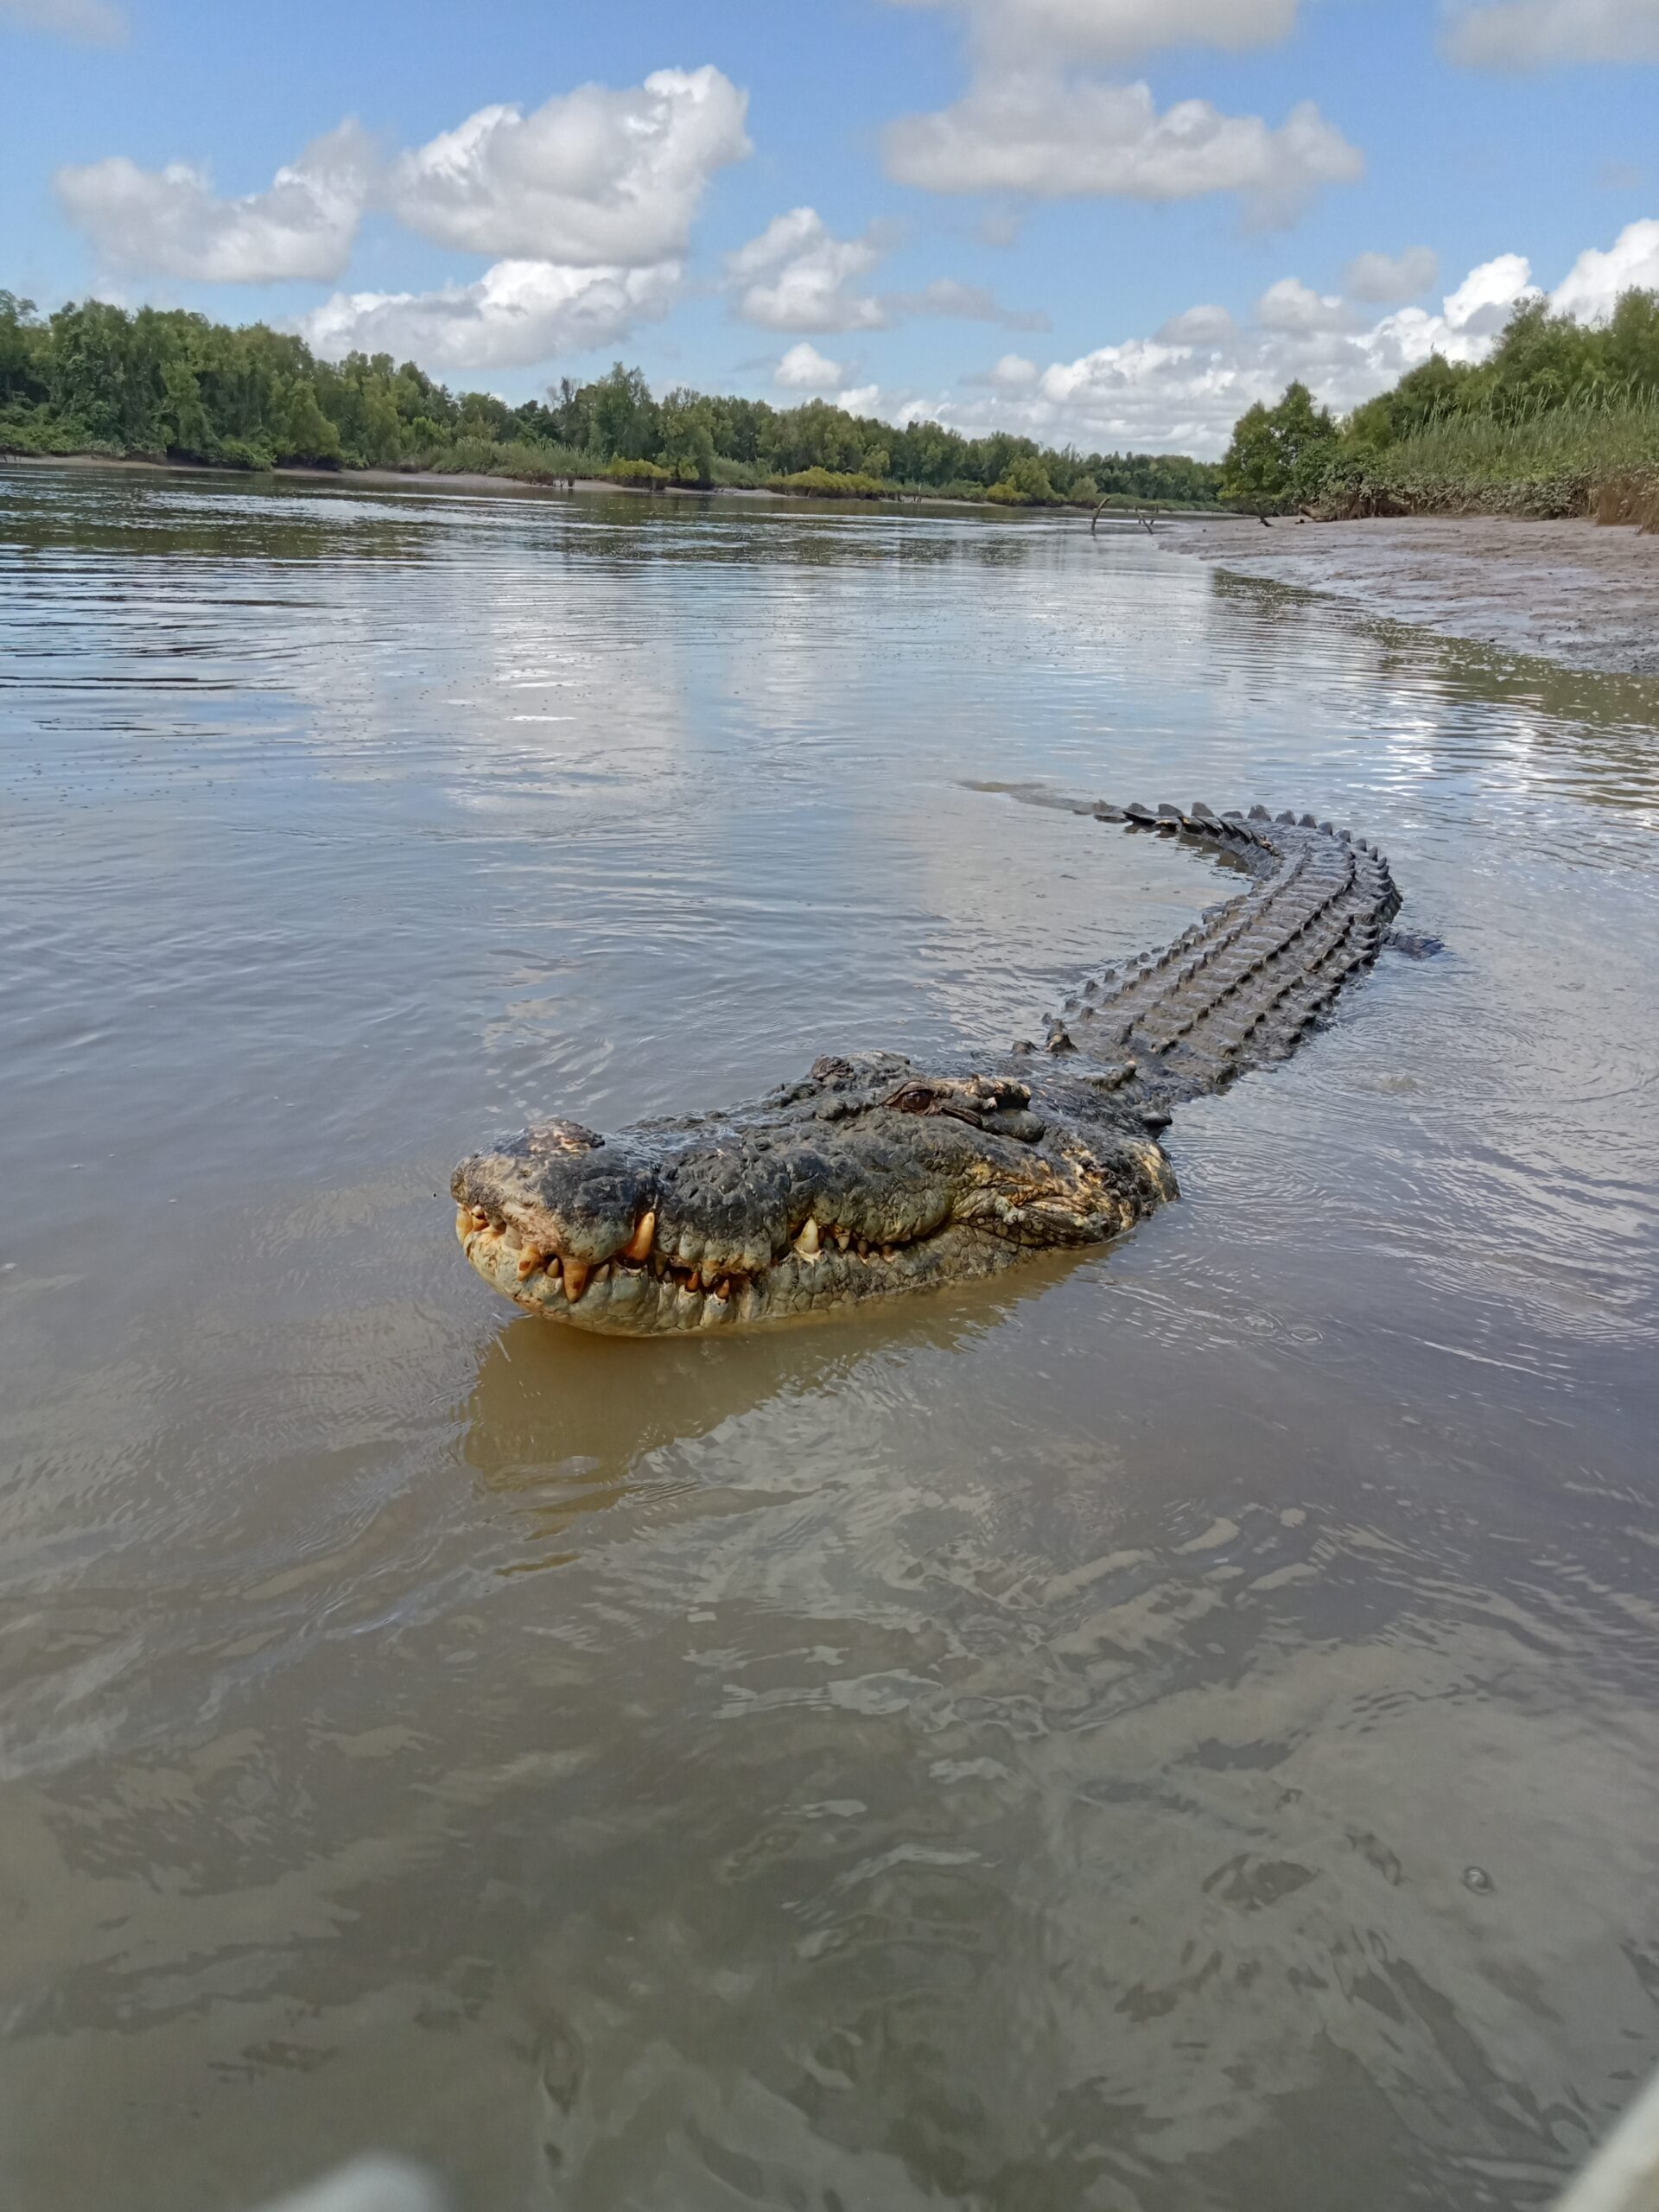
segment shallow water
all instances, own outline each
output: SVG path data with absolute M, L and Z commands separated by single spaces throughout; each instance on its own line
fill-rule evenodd
M 1383 628 L 1117 537 L 1016 518 L 396 493 L 18 467 L 0 493 L 0 2193 L 10 2212 L 228 2212 L 371 2143 L 433 2158 L 468 2212 L 723 2212 L 757 2206 L 1007 2212 L 1374 2212 L 1541 2204 L 1659 2054 L 1659 685 L 1573 677 Z M 518 1317 L 468 1273 L 453 1241 L 448 1166 L 490 1133 L 553 1109 L 598 1125 L 754 1093 L 833 1049 L 995 1046 L 1033 1030 L 1084 963 L 1173 935 L 1217 893 L 1204 858 L 967 788 L 1023 779 L 1081 793 L 1310 807 L 1380 841 L 1439 959 L 1388 958 L 1293 1063 L 1183 1113 L 1170 1136 L 1185 1196 L 1110 1254 L 810 1328 L 654 1346 L 586 1338 Z

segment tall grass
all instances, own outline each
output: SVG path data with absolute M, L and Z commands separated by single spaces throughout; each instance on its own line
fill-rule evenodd
M 1648 397 L 1541 408 L 1510 421 L 1485 413 L 1450 413 L 1436 417 L 1374 454 L 1345 457 L 1333 469 L 1325 504 L 1335 512 L 1480 512 L 1551 517 L 1596 515 L 1599 519 L 1634 521 L 1645 529 L 1659 528 L 1659 399 Z

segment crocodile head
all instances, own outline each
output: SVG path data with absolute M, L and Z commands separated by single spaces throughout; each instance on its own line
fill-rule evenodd
M 1029 1253 L 1096 1244 L 1121 1232 L 1175 1191 L 1173 1171 L 1138 1114 L 1097 1084 L 1055 1072 L 930 1073 L 894 1055 L 820 1059 L 807 1077 L 752 1105 L 708 1116 L 645 1123 L 607 1139 L 569 1121 L 549 1121 L 461 1163 L 452 1179 L 460 1239 L 478 1273 L 526 1310 L 595 1331 L 645 1336 L 801 1316 L 995 1272 Z

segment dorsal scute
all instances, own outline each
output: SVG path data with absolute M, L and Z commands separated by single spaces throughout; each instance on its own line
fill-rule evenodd
M 1246 893 L 1211 908 L 1168 946 L 1104 972 L 1067 1011 L 1073 1020 L 1067 1040 L 1086 1057 L 1134 1055 L 1151 1104 L 1217 1088 L 1249 1067 L 1283 1057 L 1310 1026 L 1325 1014 L 1345 982 L 1375 959 L 1399 900 L 1386 862 L 1375 848 L 1305 813 L 1270 817 L 1264 806 L 1220 816 L 1199 801 L 1188 812 L 1163 804 L 1155 811 L 1137 803 L 1112 812 L 1130 828 L 1190 836 L 1213 851 L 1223 843 L 1256 878 Z

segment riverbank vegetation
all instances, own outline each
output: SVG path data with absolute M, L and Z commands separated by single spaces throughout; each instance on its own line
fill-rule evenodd
M 1544 517 L 1596 515 L 1659 531 L 1659 291 L 1628 290 L 1605 322 L 1584 324 L 1531 295 L 1516 305 L 1492 353 L 1481 364 L 1452 364 L 1437 353 L 1342 421 L 1316 404 L 1305 386 L 1294 383 L 1275 406 L 1255 405 L 1240 418 L 1224 462 L 1222 497 L 1228 504 L 1268 513 L 1300 510 L 1328 518 L 1376 514 L 1497 513 Z
M 543 399 L 514 407 L 486 392 L 453 392 L 410 363 L 354 353 L 336 364 L 316 358 L 301 338 L 257 324 L 234 328 L 181 310 L 127 309 L 90 300 L 41 317 L 29 302 L 0 291 L 0 451 L 172 459 L 256 470 L 283 465 L 494 474 L 537 484 L 599 476 L 636 486 L 748 487 L 839 498 L 916 497 L 982 499 L 1021 505 L 1114 503 L 1213 507 L 1220 477 L 1217 466 L 1179 456 L 1058 451 L 1006 433 L 971 439 L 931 421 L 894 426 L 817 399 L 782 410 L 764 401 L 677 390 L 656 397 L 639 371 L 617 364 L 606 377 L 579 385 L 566 378 Z

